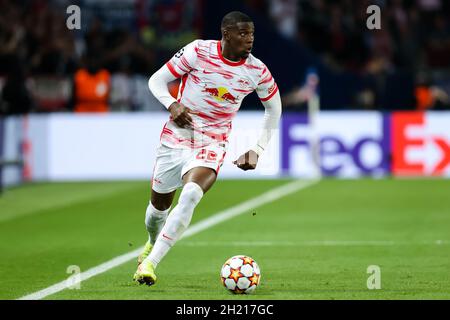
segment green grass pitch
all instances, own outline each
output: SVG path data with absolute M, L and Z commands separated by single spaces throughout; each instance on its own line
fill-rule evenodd
M 154 287 L 139 286 L 131 281 L 137 264 L 134 260 L 82 282 L 80 289 L 67 289 L 46 298 L 53 299 L 275 299 L 450 299 L 450 181 L 434 179 L 418 179 L 340 180 L 326 179 L 314 185 L 238 216 L 178 242 L 158 267 L 158 282 Z M 144 215 L 149 193 L 149 184 L 145 182 L 104 182 L 100 183 L 75 183 L 31 184 L 7 190 L 0 198 L 0 299 L 15 299 L 48 287 L 67 278 L 67 266 L 76 265 L 83 271 L 142 246 L 146 239 Z M 193 223 L 289 182 L 289 180 L 220 180 L 199 204 L 194 215 Z M 257 261 L 262 271 L 261 283 L 254 295 L 240 296 L 229 294 L 221 284 L 219 276 L 220 268 L 227 258 L 238 254 L 249 255 Z M 381 268 L 381 290 L 367 289 L 367 267 L 375 264 Z

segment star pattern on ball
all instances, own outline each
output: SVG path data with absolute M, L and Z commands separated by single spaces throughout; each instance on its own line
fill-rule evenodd
M 240 271 L 239 269 L 235 269 L 231 268 L 231 273 L 228 278 L 230 278 L 234 280 L 236 282 L 237 282 L 239 278 L 243 277 L 243 275 Z
M 259 275 L 255 273 L 254 272 L 252 276 L 248 278 L 251 282 L 250 286 L 254 285 L 258 285 L 259 279 Z
M 248 264 L 252 265 L 254 260 L 252 258 L 248 257 L 244 257 L 243 259 L 242 257 L 243 263 L 243 265 Z

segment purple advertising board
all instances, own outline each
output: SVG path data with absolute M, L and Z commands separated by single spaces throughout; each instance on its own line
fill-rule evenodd
M 313 145 L 316 145 L 320 170 L 322 175 L 343 177 L 378 176 L 388 175 L 390 171 L 390 116 L 375 112 L 322 112 L 312 126 L 306 114 L 284 114 L 282 121 L 281 144 L 281 168 L 283 174 L 297 176 L 310 176 L 314 170 L 315 163 L 312 156 Z

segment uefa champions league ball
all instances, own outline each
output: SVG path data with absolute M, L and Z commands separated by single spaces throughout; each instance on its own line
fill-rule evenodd
M 221 270 L 221 280 L 226 289 L 235 294 L 248 294 L 253 293 L 260 282 L 261 274 L 260 269 L 255 260 L 250 257 L 243 255 L 238 255 L 232 257 L 225 262 Z

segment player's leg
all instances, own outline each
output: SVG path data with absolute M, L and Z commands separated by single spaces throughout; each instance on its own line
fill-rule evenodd
M 155 244 L 153 249 L 148 258 L 152 263 L 154 268 L 155 268 L 188 227 L 192 218 L 195 209 L 205 193 L 209 190 L 216 180 L 216 173 L 213 169 L 205 167 L 195 167 L 188 171 L 183 177 L 183 181 L 184 185 L 179 198 L 177 205 L 172 211 L 167 220 Z
M 145 220 L 145 225 L 149 235 L 149 238 L 146 243 L 143 250 L 138 258 L 138 269 L 133 278 L 140 283 L 147 283 L 146 278 L 152 279 L 157 280 L 151 267 L 142 266 L 143 262 L 153 249 L 153 246 L 166 220 L 176 191 L 182 184 L 180 173 L 184 164 L 182 150 L 170 148 L 160 144 L 157 152 L 157 156 L 153 173 L 152 184 L 152 194 L 146 211 Z
M 189 183 L 194 183 L 198 185 L 202 190 L 205 194 L 212 186 L 215 182 L 217 177 L 216 171 L 214 169 L 207 167 L 197 167 L 188 171 L 183 177 L 183 183 L 185 187 Z
M 223 162 L 225 154 L 225 146 L 209 146 L 209 148 L 192 150 L 191 154 L 187 158 L 181 172 L 183 187 L 177 205 L 171 212 L 159 235 L 151 252 L 148 257 L 144 260 L 140 266 L 141 272 L 138 268 L 138 274 L 142 274 L 140 283 L 145 283 L 151 286 L 156 280 L 156 276 L 154 271 L 156 267 L 174 244 L 180 239 L 182 235 L 189 225 L 195 208 L 202 198 L 205 193 L 209 190 L 216 180 L 218 170 Z
M 171 192 L 167 193 L 159 193 L 152 189 L 151 198 L 147 207 L 145 217 L 145 224 L 149 237 L 148 241 L 146 243 L 142 252 L 138 257 L 138 264 L 142 263 L 143 260 L 149 255 L 158 236 L 166 220 L 176 192 L 175 190 Z
M 194 210 L 206 191 L 209 190 L 216 180 L 216 173 L 213 169 L 201 167 L 197 167 L 188 171 L 183 177 L 183 181 L 184 185 L 179 197 L 177 206 L 172 211 L 168 217 L 149 255 L 139 264 L 138 269 L 135 275 L 135 280 L 142 284 L 153 285 L 156 281 L 155 269 L 159 263 L 188 227 L 190 223 Z
M 168 193 L 159 193 L 152 189 L 151 201 L 150 201 L 146 211 L 146 217 L 145 222 L 147 230 L 149 234 L 149 240 L 152 245 L 154 244 L 166 220 L 176 192 L 176 190 Z

